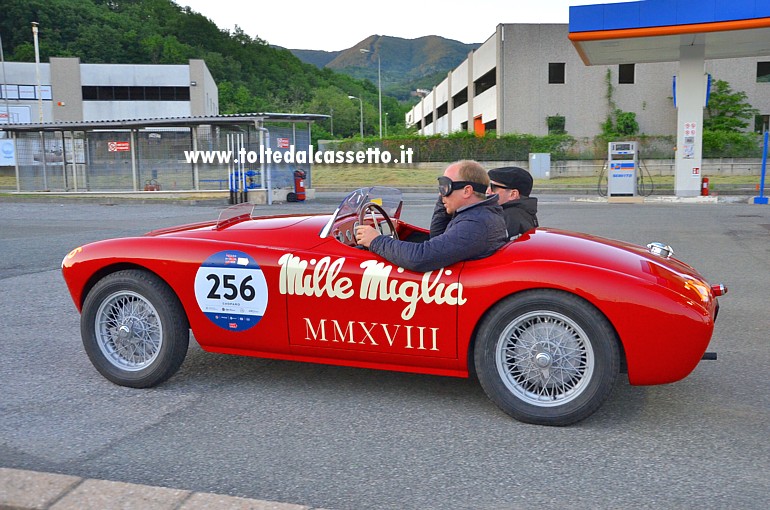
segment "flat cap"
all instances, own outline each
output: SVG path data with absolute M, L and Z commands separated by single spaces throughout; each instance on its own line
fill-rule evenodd
M 509 189 L 515 189 L 519 191 L 520 195 L 525 196 L 529 196 L 532 190 L 533 184 L 533 178 L 529 172 L 519 167 L 502 167 L 491 169 L 488 173 L 490 180 L 497 182 Z

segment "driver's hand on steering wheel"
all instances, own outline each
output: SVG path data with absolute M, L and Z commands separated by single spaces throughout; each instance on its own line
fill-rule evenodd
M 361 245 L 367 248 L 369 247 L 372 240 L 380 235 L 381 235 L 376 229 L 370 226 L 366 225 L 358 225 L 356 228 L 356 241 L 358 245 Z

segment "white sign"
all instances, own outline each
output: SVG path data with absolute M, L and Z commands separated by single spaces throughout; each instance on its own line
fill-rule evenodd
M 10 123 L 12 124 L 31 123 L 31 115 L 29 106 L 7 106 L 0 101 L 0 124 L 6 124 Z
M 0 166 L 16 166 L 15 151 L 15 141 L 10 139 L 0 139 Z

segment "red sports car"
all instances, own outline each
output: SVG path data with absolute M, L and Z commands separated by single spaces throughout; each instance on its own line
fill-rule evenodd
M 202 349 L 213 352 L 460 377 L 477 376 L 487 395 L 504 411 L 522 422 L 565 426 L 590 416 L 607 399 L 622 367 L 633 385 L 663 384 L 683 379 L 706 356 L 718 309 L 717 297 L 727 290 L 721 285 L 709 285 L 693 268 L 671 257 L 671 249 L 657 242 L 644 247 L 566 231 L 540 227 L 515 239 L 488 258 L 460 263 L 423 274 L 402 269 L 355 245 L 354 228 L 357 223 L 374 224 L 383 234 L 418 243 L 426 238 L 425 230 L 400 220 L 402 194 L 394 188 L 374 187 L 352 191 L 332 214 L 253 217 L 250 203 L 226 208 L 216 221 L 153 231 L 143 236 L 100 241 L 74 249 L 62 262 L 63 274 L 81 318 L 81 331 L 86 352 L 100 374 L 117 384 L 139 388 L 157 385 L 175 374 L 185 358 L 191 329 Z

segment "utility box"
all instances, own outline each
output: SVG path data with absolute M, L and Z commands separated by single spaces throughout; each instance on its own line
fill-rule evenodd
M 637 196 L 637 175 L 638 161 L 637 142 L 629 141 L 631 142 L 610 142 L 608 148 L 608 189 L 607 193 L 609 197 L 618 196 Z
M 551 162 L 550 161 L 550 153 L 529 153 L 529 171 L 534 179 L 550 179 Z

